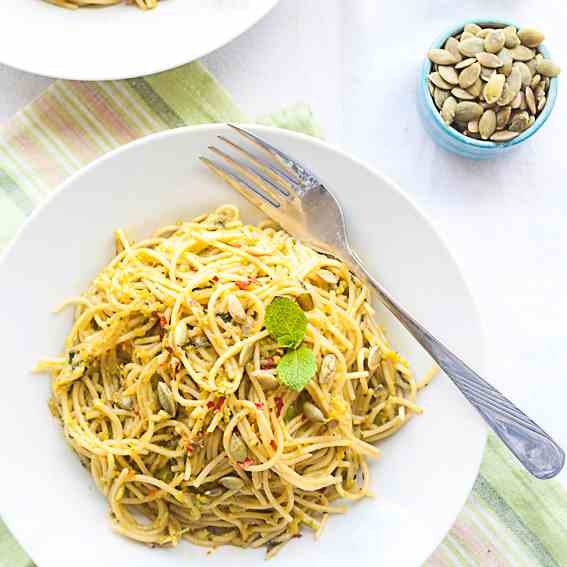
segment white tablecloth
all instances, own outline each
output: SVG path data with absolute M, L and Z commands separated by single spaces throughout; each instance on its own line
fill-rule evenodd
M 458 2 L 443 0 L 283 0 L 276 9 L 247 34 L 203 60 L 252 117 L 299 100 L 312 104 L 328 140 L 365 160 L 398 182 L 429 215 L 458 259 L 476 299 L 485 330 L 488 377 L 567 447 L 567 426 L 563 403 L 567 395 L 567 265 L 563 251 L 567 244 L 567 159 L 563 129 L 567 123 L 566 99 L 561 93 L 551 119 L 533 140 L 502 160 L 486 162 L 467 161 L 442 152 L 425 134 L 417 117 L 415 95 L 419 66 L 430 42 L 447 27 L 469 18 L 501 18 L 532 25 L 547 33 L 547 45 L 557 62 L 567 70 L 567 36 L 564 32 L 567 10 L 562 0 L 462 0 Z M 6 119 L 45 88 L 51 81 L 0 66 L 0 122 Z M 567 471 L 560 476 L 567 485 Z

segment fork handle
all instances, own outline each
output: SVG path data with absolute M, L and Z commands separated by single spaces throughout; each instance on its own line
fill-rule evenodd
M 462 393 L 477 410 L 495 433 L 531 474 L 540 479 L 548 479 L 557 475 L 563 468 L 565 461 L 565 453 L 551 437 L 509 400 L 481 377 L 428 331 L 393 299 L 386 291 L 366 270 L 358 258 L 353 254 L 358 267 L 375 290 L 382 302 L 430 355 L 452 380 Z

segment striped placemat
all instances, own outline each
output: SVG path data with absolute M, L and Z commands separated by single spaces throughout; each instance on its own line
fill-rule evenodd
M 128 142 L 155 132 L 190 124 L 235 121 L 249 121 L 220 84 L 197 62 L 168 72 L 133 80 L 102 82 L 56 82 L 43 94 L 0 128 L 0 246 L 5 245 L 25 218 L 44 197 L 70 175 L 101 155 Z M 502 444 L 493 436 L 489 436 L 483 463 L 474 488 L 463 510 L 446 538 L 426 563 L 426 567 L 567 567 L 567 494 L 556 481 L 537 481 L 519 468 Z M 319 131 L 309 107 L 298 105 L 258 121 L 319 136 Z M 0 567 L 29 567 L 34 564 L 0 520 Z

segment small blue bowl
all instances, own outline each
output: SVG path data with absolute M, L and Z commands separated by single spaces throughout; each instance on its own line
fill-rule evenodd
M 422 68 L 418 93 L 418 109 L 426 130 L 437 144 L 448 151 L 463 157 L 474 159 L 490 159 L 495 158 L 511 150 L 532 137 L 545 123 L 553 110 L 558 92 L 558 78 L 551 79 L 545 107 L 536 119 L 533 125 L 511 141 L 500 143 L 479 140 L 465 136 L 452 127 L 446 125 L 434 103 L 428 88 L 428 76 L 432 68 L 432 63 L 426 58 Z M 461 32 L 466 24 L 475 23 L 483 27 L 504 27 L 515 24 L 503 21 L 489 20 L 472 20 L 463 23 L 451 29 L 441 36 L 432 44 L 430 48 L 441 48 L 448 38 Z M 542 44 L 538 50 L 547 58 L 551 58 L 547 49 Z

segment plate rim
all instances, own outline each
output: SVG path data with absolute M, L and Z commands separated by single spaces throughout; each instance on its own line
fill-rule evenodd
M 262 0 L 266 5 L 252 19 L 239 29 L 234 31 L 214 47 L 206 47 L 198 50 L 188 58 L 181 55 L 164 64 L 145 67 L 142 63 L 126 73 L 82 73 L 79 65 L 75 73 L 62 72 L 57 70 L 57 64 L 52 66 L 48 64 L 47 68 L 41 65 L 37 66 L 33 63 L 27 64 L 14 63 L 6 60 L 2 50 L 0 50 L 0 64 L 24 72 L 46 78 L 77 81 L 112 81 L 132 79 L 143 76 L 147 76 L 174 69 L 181 66 L 198 60 L 224 47 L 248 31 L 257 24 L 276 7 L 280 0 Z M 9 49 L 3 52 L 10 53 Z
M 463 293 L 469 302 L 478 336 L 477 358 L 474 362 L 475 367 L 482 373 L 486 365 L 485 333 L 476 300 L 465 277 L 461 266 L 443 235 L 438 231 L 429 217 L 415 201 L 413 197 L 407 193 L 392 179 L 361 159 L 355 157 L 338 146 L 315 137 L 288 129 L 250 123 L 235 123 L 242 127 L 261 133 L 281 135 L 299 139 L 320 147 L 354 163 L 358 167 L 365 169 L 374 176 L 381 179 L 406 202 L 435 235 L 455 266 L 457 275 L 461 281 Z M 182 136 L 189 131 L 209 131 L 216 134 L 221 129 L 227 129 L 228 125 L 224 123 L 213 123 L 176 128 L 155 133 L 130 142 L 99 157 L 76 172 L 52 191 L 32 212 L 18 229 L 12 239 L 0 255 L 0 277 L 4 268 L 4 263 L 27 231 L 29 225 L 33 223 L 36 216 L 42 213 L 45 208 L 73 185 L 76 181 L 107 160 L 111 159 L 133 147 L 152 143 L 156 139 L 178 136 Z M 446 527 L 444 534 L 448 534 L 466 503 L 473 489 L 485 452 L 489 429 L 481 419 L 481 429 L 484 436 L 479 453 L 476 457 L 477 464 L 475 468 L 476 474 L 463 498 L 459 503 L 459 508 L 450 525 Z M 0 514 L 13 537 L 19 542 L 20 538 L 10 527 L 9 515 L 3 514 L 0 504 Z M 444 538 L 438 541 L 433 541 L 427 555 L 420 560 L 425 561 L 442 542 Z M 26 547 L 22 544 L 27 554 L 33 557 Z

